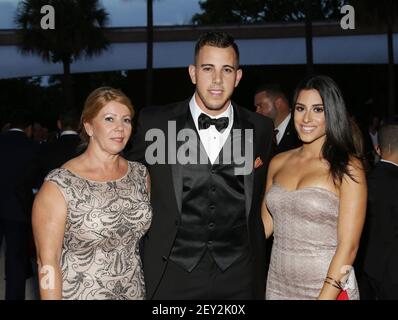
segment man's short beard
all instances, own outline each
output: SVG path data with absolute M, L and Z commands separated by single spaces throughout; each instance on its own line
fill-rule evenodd
M 205 104 L 205 107 L 210 110 L 217 111 L 223 108 L 225 104 L 225 103 L 221 105 L 213 105 Z
M 208 104 L 203 96 L 197 91 L 197 93 L 204 105 L 207 109 L 214 111 L 218 111 L 222 109 L 230 98 L 229 96 L 223 103 L 215 105 L 214 104 L 212 105 Z

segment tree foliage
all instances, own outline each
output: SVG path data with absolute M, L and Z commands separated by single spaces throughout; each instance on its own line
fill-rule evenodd
M 43 60 L 56 63 L 63 62 L 63 82 L 65 101 L 65 105 L 68 109 L 74 107 L 74 101 L 72 80 L 70 74 L 70 66 L 73 61 L 83 57 L 91 57 L 99 54 L 109 46 L 108 42 L 103 31 L 108 21 L 108 14 L 100 4 L 98 0 L 24 0 L 19 3 L 16 14 L 15 19 L 21 41 L 20 48 L 23 54 L 38 54 Z M 41 8 L 46 5 L 53 5 L 55 12 L 55 29 L 41 29 L 41 22 L 44 16 L 41 12 Z
M 349 4 L 353 6 L 356 14 L 356 18 L 360 24 L 365 25 L 385 25 L 394 23 L 398 22 L 398 3 L 396 3 L 396 0 L 381 0 L 375 1 L 353 0 L 349 0 Z
M 299 21 L 305 19 L 305 0 L 231 0 L 203 0 L 199 2 L 202 12 L 193 16 L 192 22 L 199 25 L 212 24 L 224 24 L 228 23 L 241 24 L 249 24 L 267 22 Z M 341 6 L 347 3 L 347 0 L 312 0 L 312 20 L 337 19 L 341 17 L 340 10 Z
M 30 53 L 37 54 L 46 61 L 57 62 L 61 62 L 66 61 L 71 62 L 83 56 L 91 57 L 102 52 L 109 45 L 104 35 L 103 30 L 108 21 L 108 15 L 104 8 L 101 7 L 98 0 L 86 0 L 82 1 L 74 0 L 57 0 L 53 1 L 45 0 L 23 0 L 18 6 L 15 21 L 18 28 L 21 39 L 21 49 L 23 53 Z M 45 30 L 41 28 L 40 23 L 43 15 L 40 11 L 43 5 L 52 5 L 55 10 L 55 30 Z

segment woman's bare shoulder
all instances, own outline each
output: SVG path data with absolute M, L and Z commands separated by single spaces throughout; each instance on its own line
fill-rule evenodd
M 298 151 L 301 148 L 294 148 L 296 149 L 289 150 L 278 154 L 273 157 L 270 163 L 270 168 L 275 168 L 273 169 L 279 168 L 285 164 L 290 159 L 295 155 L 296 155 Z

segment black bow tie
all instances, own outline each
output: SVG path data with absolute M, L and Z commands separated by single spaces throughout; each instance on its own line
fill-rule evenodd
M 229 118 L 227 117 L 223 117 L 215 119 L 216 118 L 211 118 L 205 114 L 201 113 L 198 119 L 198 124 L 199 130 L 206 129 L 210 127 L 213 124 L 220 133 L 222 130 L 227 128 L 229 123 Z

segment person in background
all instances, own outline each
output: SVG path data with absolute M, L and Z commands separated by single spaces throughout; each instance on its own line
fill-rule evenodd
M 39 122 L 34 122 L 32 128 L 32 139 L 38 143 L 41 144 L 45 144 L 47 143 L 48 133 L 48 128 L 43 125 Z
M 4 133 L 8 131 L 11 127 L 11 124 L 8 122 L 3 125 L 0 133 Z
M 380 156 L 380 160 L 368 176 L 368 211 L 365 230 L 364 230 L 362 251 L 364 256 L 363 268 L 367 291 L 364 299 L 393 300 L 398 300 L 398 277 L 397 273 L 398 267 L 398 123 L 383 125 L 378 133 L 379 143 L 378 151 Z
M 372 115 L 370 118 L 368 128 L 368 133 L 371 139 L 375 153 L 379 146 L 379 142 L 378 131 L 380 127 L 380 123 L 381 123 L 379 116 L 375 115 Z
M 43 146 L 40 157 L 40 164 L 41 178 L 40 185 L 47 174 L 52 170 L 61 167 L 61 165 L 78 155 L 80 146 L 82 142 L 79 133 L 80 117 L 76 110 L 70 110 L 61 113 L 57 122 L 57 126 L 60 132 L 58 139 Z
M 264 116 L 271 118 L 274 123 L 274 141 L 276 145 L 275 152 L 276 154 L 296 148 L 302 144 L 298 137 L 291 115 L 291 111 L 289 106 L 289 102 L 285 94 L 282 90 L 279 85 L 273 84 L 265 84 L 256 89 L 254 99 L 254 104 L 256 108 L 256 112 Z
M 25 283 L 29 269 L 28 246 L 31 229 L 31 214 L 33 199 L 33 194 L 32 190 L 36 176 L 35 167 L 39 146 L 31 139 L 32 133 L 32 118 L 30 113 L 25 110 L 15 110 L 10 120 L 10 128 L 7 132 L 0 134 L 0 148 L 1 152 L 0 163 L 0 245 L 4 237 L 6 245 L 5 264 L 6 288 L 6 300 L 25 300 Z

